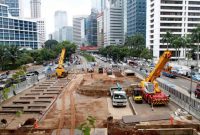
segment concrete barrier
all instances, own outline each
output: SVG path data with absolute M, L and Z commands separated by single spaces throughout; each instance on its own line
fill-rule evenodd
M 38 83 L 38 76 L 32 76 L 32 77 L 24 81 L 17 84 L 15 84 L 11 87 L 10 88 L 10 92 L 8 94 L 8 99 L 23 91 L 28 88 L 33 86 L 37 81 Z M 2 92 L 4 91 L 0 91 L 0 104 L 2 101 Z

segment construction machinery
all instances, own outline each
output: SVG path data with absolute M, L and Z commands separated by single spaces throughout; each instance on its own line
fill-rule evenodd
M 117 87 L 111 87 L 110 90 L 111 98 L 113 107 L 116 106 L 126 106 L 127 104 L 127 98 L 126 93 L 120 85 L 121 84 L 117 83 Z
M 64 62 L 66 53 L 66 49 L 64 48 L 63 47 L 61 54 L 59 58 L 58 67 L 56 69 L 56 75 L 58 78 L 62 78 L 67 76 L 67 73 L 64 68 Z
M 169 50 L 166 50 L 162 55 L 159 60 L 155 67 L 149 75 L 145 80 L 141 81 L 140 85 L 141 87 L 143 99 L 148 103 L 152 105 L 164 105 L 168 104 L 169 100 L 169 96 L 168 96 L 159 89 L 158 82 L 156 80 L 157 77 L 159 77 L 161 72 L 166 64 L 170 59 L 172 54 Z
M 133 99 L 135 102 L 136 103 L 142 103 L 143 101 L 142 96 L 142 92 L 140 88 L 134 88 L 133 91 Z

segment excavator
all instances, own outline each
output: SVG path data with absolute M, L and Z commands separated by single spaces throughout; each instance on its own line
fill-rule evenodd
M 67 73 L 64 68 L 64 62 L 66 54 L 66 50 L 67 49 L 63 48 L 59 59 L 58 66 L 56 69 L 56 75 L 58 78 L 62 78 L 67 76 Z
M 140 87 L 142 91 L 142 96 L 144 100 L 148 103 L 152 105 L 164 105 L 168 104 L 169 100 L 169 96 L 168 96 L 159 89 L 158 82 L 157 83 L 156 78 L 160 76 L 161 71 L 162 71 L 166 64 L 170 59 L 172 54 L 169 50 L 166 50 L 162 55 L 159 60 L 155 67 L 149 75 L 145 80 L 141 81 L 140 86 Z

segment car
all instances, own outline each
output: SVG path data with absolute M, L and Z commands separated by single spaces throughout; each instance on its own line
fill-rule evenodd
M 5 79 L 6 79 L 8 75 L 4 73 L 5 74 L 1 74 L 0 76 L 0 80 Z
M 37 71 L 30 71 L 26 74 L 35 75 L 39 75 L 39 72 Z
M 2 89 L 7 88 L 11 86 L 12 85 L 12 81 L 9 79 L 4 79 L 0 81 L 0 90 L 4 90 Z
M 200 81 L 200 75 L 198 74 L 194 75 L 192 75 L 192 79 L 198 81 Z

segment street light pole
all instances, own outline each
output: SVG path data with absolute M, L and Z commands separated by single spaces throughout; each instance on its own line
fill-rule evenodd
M 191 78 L 190 89 L 189 93 L 190 95 L 189 108 L 189 114 L 190 112 L 191 101 L 192 91 L 192 74 L 194 67 L 195 66 L 191 65 Z

